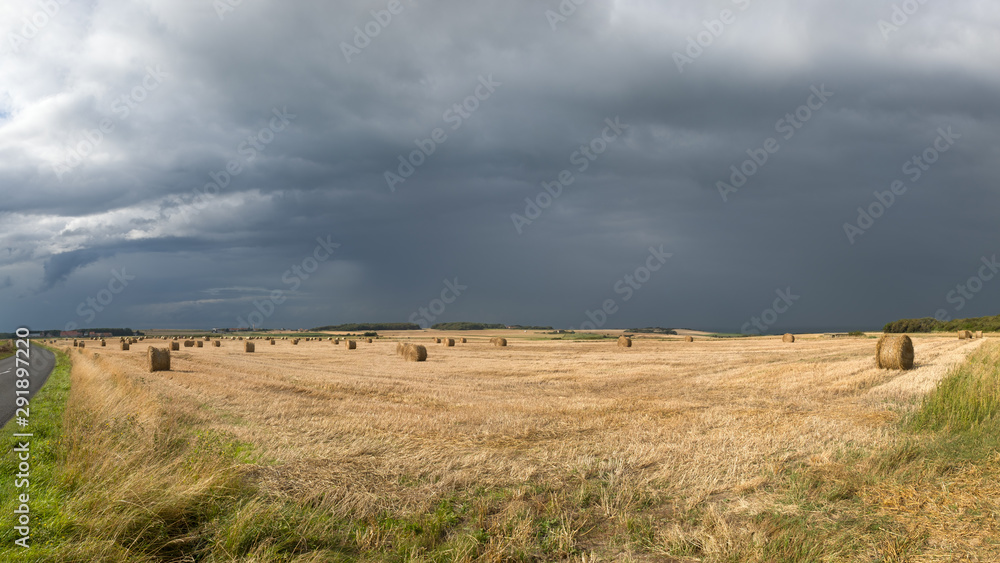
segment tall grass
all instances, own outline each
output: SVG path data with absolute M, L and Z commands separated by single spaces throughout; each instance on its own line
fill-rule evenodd
M 937 388 L 927 395 L 911 422 L 912 428 L 916 430 L 946 431 L 951 433 L 976 432 L 996 429 L 1000 420 L 1000 345 L 983 346 L 940 383 Z

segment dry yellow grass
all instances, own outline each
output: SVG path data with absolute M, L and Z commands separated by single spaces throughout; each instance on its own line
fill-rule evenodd
M 873 339 L 826 340 L 802 336 L 795 347 L 784 346 L 779 338 L 700 340 L 691 344 L 649 338 L 628 354 L 607 354 L 607 343 L 519 341 L 511 348 L 498 349 L 482 340 L 418 363 L 398 362 L 392 342 L 380 341 L 347 354 L 338 347 L 280 346 L 265 355 L 246 355 L 234 347 L 172 353 L 172 372 L 145 374 L 144 353 L 102 352 L 101 362 L 130 381 L 140 381 L 150 397 L 169 397 L 172 409 L 199 422 L 200 427 L 226 432 L 254 445 L 276 464 L 258 467 L 253 474 L 275 495 L 318 504 L 354 518 L 389 512 L 421 512 L 453 492 L 479 487 L 518 487 L 530 482 L 569 487 L 587 475 L 606 474 L 612 485 L 595 500 L 608 520 L 628 520 L 638 498 L 680 498 L 689 506 L 708 501 L 721 527 L 729 516 L 776 508 L 765 487 L 789 465 L 804 461 L 821 468 L 844 445 L 877 449 L 896 443 L 898 411 L 907 409 L 981 342 L 934 336 L 914 338 L 917 361 L 912 371 L 888 372 L 875 368 Z M 720 553 L 726 533 L 719 529 L 701 540 L 704 553 Z M 517 529 L 517 507 L 508 514 L 489 516 Z M 585 535 L 568 520 L 564 525 L 569 542 Z M 712 499 L 737 494 L 739 503 L 714 505 Z M 137 346 L 163 346 L 153 339 Z

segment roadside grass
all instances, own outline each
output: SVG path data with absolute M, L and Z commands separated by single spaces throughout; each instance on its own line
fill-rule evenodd
M 367 508 L 340 505 L 333 494 L 306 501 L 268 494 L 258 487 L 255 475 L 271 467 L 252 447 L 224 434 L 200 429 L 198 420 L 171 410 L 170 403 L 152 395 L 140 378 L 129 378 L 81 351 L 73 351 L 72 385 L 69 355 L 61 352 L 49 382 L 32 402 L 32 549 L 15 550 L 11 526 L 0 528 L 0 561 L 289 561 L 636 561 L 792 563 L 846 561 L 900 563 L 920 557 L 997 561 L 996 499 L 1000 497 L 1000 344 L 989 343 L 950 373 L 914 412 L 900 421 L 901 436 L 877 451 L 850 447 L 828 458 L 776 462 L 755 485 L 694 498 L 671 497 L 669 483 L 638 482 L 629 468 L 605 459 L 556 479 L 501 487 L 472 487 L 444 493 L 419 507 L 401 512 L 376 503 Z M 12 514 L 15 492 L 12 478 L 0 484 L 4 514 Z M 14 474 L 12 455 L 4 459 L 5 475 Z M 1 437 L 13 445 L 11 424 Z
M 8 341 L 3 341 L 5 342 L 0 342 L 0 361 L 14 355 L 16 351 L 12 343 Z

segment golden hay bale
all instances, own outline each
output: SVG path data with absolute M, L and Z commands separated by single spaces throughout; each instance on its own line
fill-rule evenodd
M 298 345 L 300 341 L 300 339 L 296 339 L 298 338 L 292 340 L 292 345 Z
M 373 339 L 371 338 L 367 338 L 367 343 L 373 343 Z
M 171 343 L 170 350 L 174 351 L 178 351 L 180 348 L 179 342 L 174 341 L 172 342 Z
M 977 331 L 976 334 L 976 338 L 983 338 L 984 336 L 983 331 Z
M 196 341 L 196 347 L 198 348 L 202 348 L 204 345 L 204 341 Z
M 782 336 L 782 341 L 786 343 L 794 343 L 795 341 L 795 337 L 792 333 L 787 333 Z
M 193 347 L 195 346 L 195 342 L 192 340 L 185 340 L 183 343 L 184 347 Z
M 467 339 L 463 337 L 463 338 L 460 339 L 460 343 L 467 343 Z
M 333 340 L 335 345 L 339 345 L 340 341 L 340 339 L 338 338 Z
M 446 338 L 442 341 L 446 347 L 451 347 L 455 346 L 455 340 L 451 338 Z
M 438 337 L 435 337 L 434 340 L 435 343 L 441 343 L 442 339 Z
M 255 345 L 253 342 L 247 341 L 245 343 L 245 352 L 247 353 L 251 353 L 255 352 Z
M 686 336 L 685 338 L 685 342 L 694 342 L 694 338 L 691 336 Z
M 914 360 L 914 351 L 912 341 L 908 335 L 882 335 L 878 340 L 876 346 L 876 366 L 880 369 L 900 369 L 907 370 L 912 369 Z
M 78 347 L 83 348 L 85 348 L 85 342 L 80 342 L 78 346 Z
M 619 348 L 628 348 L 632 347 L 632 339 L 623 335 L 619 337 L 617 344 Z
M 272 338 L 273 339 L 269 339 L 269 344 L 272 345 L 276 345 L 276 341 Z
M 408 361 L 413 361 L 417 362 L 426 361 L 427 355 L 427 351 L 426 346 L 407 343 L 402 348 L 401 356 Z
M 163 348 L 158 348 L 150 347 L 148 350 L 148 367 L 150 372 L 163 371 L 170 371 L 170 350 Z
M 345 340 L 345 347 L 349 350 L 351 350 L 356 349 L 357 345 L 356 341 L 350 340 Z
M 213 342 L 214 347 L 221 347 L 221 341 L 220 341 L 217 340 Z
M 507 340 L 504 338 L 498 337 L 494 337 L 490 339 L 490 343 L 494 345 L 495 346 L 503 347 L 507 346 Z
M 127 342 L 121 342 L 120 345 L 122 351 L 129 351 L 130 349 L 130 344 Z
M 972 336 L 971 335 L 970 331 L 963 330 L 959 330 L 961 331 L 958 331 L 958 338 L 962 340 L 968 339 Z
M 100 343 L 101 347 L 106 347 L 106 341 L 103 339 L 101 339 Z

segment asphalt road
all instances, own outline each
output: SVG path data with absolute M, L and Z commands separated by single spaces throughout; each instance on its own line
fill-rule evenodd
M 15 391 L 16 371 L 16 355 L 0 361 L 0 427 L 4 426 L 14 416 L 17 407 L 15 403 L 16 395 Z M 42 387 L 46 382 L 55 364 L 55 355 L 50 351 L 38 346 L 31 346 L 28 366 L 30 383 L 29 392 L 29 397 L 33 397 Z

